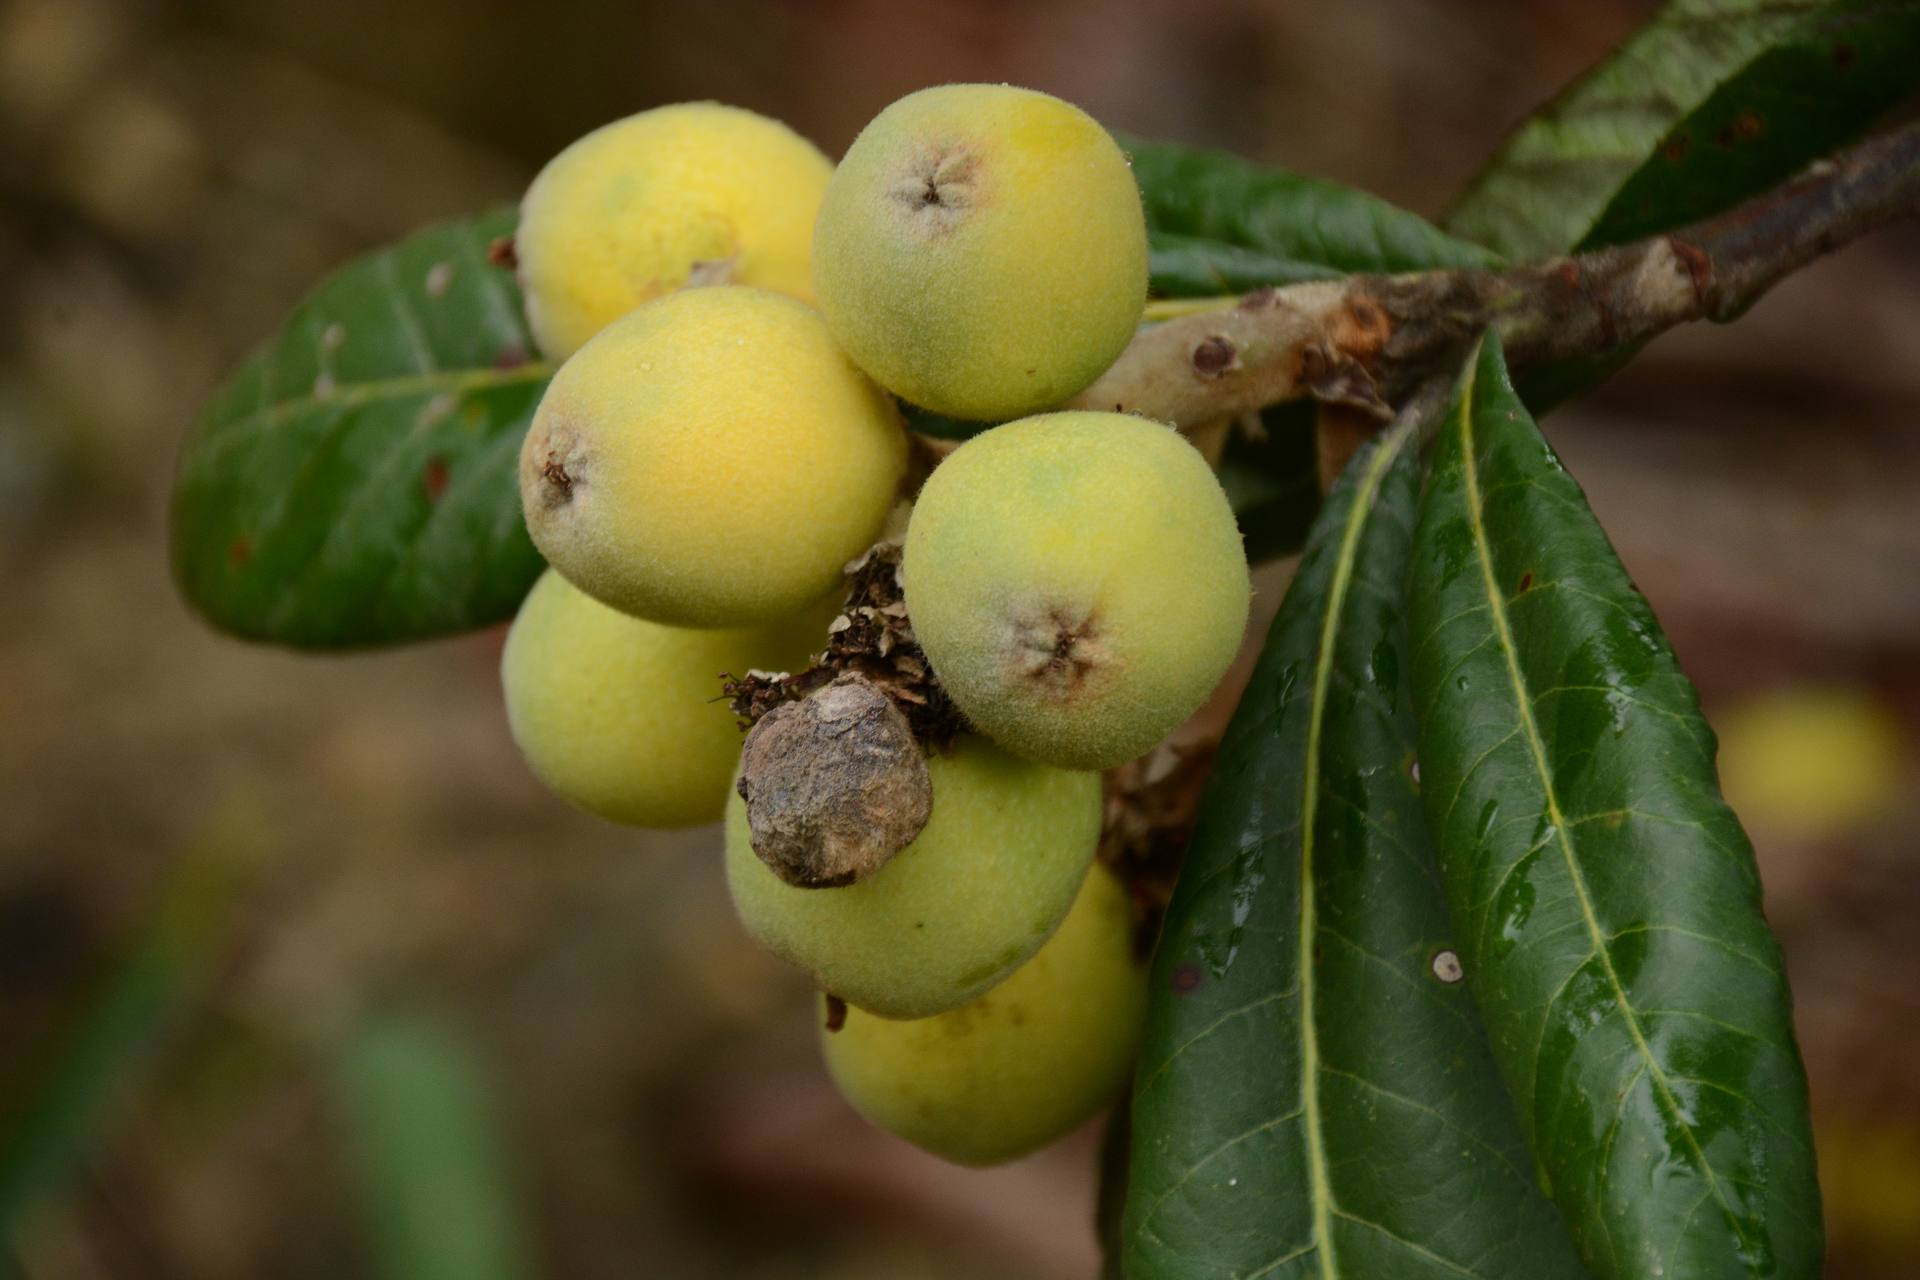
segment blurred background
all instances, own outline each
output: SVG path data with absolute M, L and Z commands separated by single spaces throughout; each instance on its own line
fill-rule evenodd
M 546 157 L 602 121 L 667 101 L 714 97 L 784 118 L 836 155 L 880 106 L 930 82 L 1006 79 L 1067 96 L 1115 127 L 1238 151 L 1347 182 L 1434 215 L 1514 120 L 1645 19 L 1649 0 L 1005 1 L 988 3 L 413 0 L 0 0 L 0 1150 L 0 1198 L 31 1206 L 0 1268 L 37 1279 L 365 1276 L 408 1254 L 380 1190 L 417 1151 L 382 1139 L 442 1107 L 487 1118 L 454 1162 L 499 1170 L 498 1186 L 446 1187 L 438 1212 L 469 1216 L 477 1251 L 553 1277 L 1090 1277 L 1097 1127 L 1036 1158 L 987 1174 L 956 1170 L 866 1128 L 834 1095 L 817 1060 L 810 1002 L 799 979 L 753 949 L 730 914 L 712 832 L 643 837 L 572 812 L 537 788 L 508 740 L 497 692 L 498 632 L 399 652 L 326 659 L 246 646 L 203 629 L 172 593 L 161 531 L 176 445 L 209 388 L 334 264 L 435 218 L 513 200 Z M 1546 424 L 1699 684 L 1722 741 L 1727 790 L 1753 835 L 1789 964 L 1812 1082 L 1835 1279 L 1920 1276 L 1920 786 L 1920 229 L 1910 225 L 1850 249 L 1785 284 L 1735 327 L 1670 334 L 1606 388 Z M 1260 577 L 1269 613 L 1286 581 L 1284 564 Z

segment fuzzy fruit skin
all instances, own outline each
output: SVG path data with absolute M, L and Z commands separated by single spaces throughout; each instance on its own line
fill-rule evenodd
M 626 825 L 657 828 L 692 826 L 721 819 L 743 739 L 732 712 L 718 698 L 722 671 L 741 676 L 748 670 L 799 670 L 812 650 L 824 646 L 824 629 L 833 609 L 825 604 L 776 624 L 749 630 L 687 630 L 639 620 L 599 603 L 550 569 L 536 582 L 509 630 L 500 671 L 510 731 L 532 770 L 552 791 L 584 810 Z
M 815 146 L 779 122 L 715 102 L 664 106 L 610 123 L 578 139 L 547 163 L 524 196 L 514 244 L 530 327 L 543 353 L 563 361 L 608 323 L 654 297 L 679 288 L 698 270 L 729 282 L 767 287 L 811 301 L 810 251 L 813 222 L 833 166 Z
M 1064 1135 L 1121 1096 L 1135 1055 L 1147 1005 L 1146 969 L 1133 958 L 1133 918 L 1126 892 L 1111 872 L 1094 866 L 1064 923 L 1043 948 L 1001 983 L 967 1004 L 927 1020 L 887 1021 L 850 1009 L 839 1032 L 821 1031 L 822 1048 L 831 1077 L 854 1108 L 877 1126 L 958 1164 L 984 1166 L 1015 1159 Z
M 522 505 L 531 538 L 550 563 L 584 592 L 633 615 L 684 627 L 730 627 L 776 620 L 822 597 L 840 581 L 844 565 L 871 545 L 884 526 L 903 473 L 907 443 L 892 403 L 839 352 L 815 310 L 780 294 L 739 286 L 716 286 L 671 293 L 611 324 L 564 364 L 543 394 L 519 459 Z
M 1051 769 L 1012 757 L 981 738 L 967 736 L 928 760 L 934 795 L 931 818 L 918 837 L 870 876 L 846 887 L 801 889 L 782 882 L 751 849 L 743 800 L 729 798 L 726 825 L 726 868 L 734 903 L 744 925 L 766 948 L 807 972 L 822 989 L 884 1018 L 923 1018 L 961 1005 L 995 984 L 1040 948 L 1066 914 L 1095 851 L 1103 812 L 1099 776 Z
M 835 172 L 822 203 L 814 241 L 814 290 L 837 339 L 878 382 L 915 405 L 965 419 L 996 420 L 1055 406 L 1099 377 L 1130 341 L 1140 320 L 1147 291 L 1147 241 L 1140 195 L 1124 154 L 1101 126 L 1075 106 L 1041 93 L 1002 85 L 949 85 L 912 93 L 886 108 L 860 133 Z
M 1227 498 L 1202 457 L 1174 430 L 1142 418 L 1100 412 L 1068 412 L 1021 419 L 975 436 L 936 467 L 913 510 L 904 547 L 903 583 L 914 630 L 940 680 L 971 723 L 1007 749 L 1041 762 L 1077 769 L 1105 769 L 1142 755 L 1202 705 L 1233 659 L 1247 622 L 1251 589 L 1244 548 Z

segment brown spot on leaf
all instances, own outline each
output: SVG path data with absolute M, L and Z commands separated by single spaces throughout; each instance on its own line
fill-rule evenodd
M 1529 570 L 1524 572 L 1519 581 L 1517 589 L 1517 593 L 1523 593 L 1530 589 L 1534 579 L 1533 571 Z
M 512 270 L 518 267 L 518 260 L 514 236 L 509 235 L 496 238 L 489 243 L 486 253 L 487 260 L 491 265 L 503 269 Z
M 236 570 L 244 568 L 249 562 L 253 553 L 253 544 L 249 535 L 241 534 L 235 536 L 230 542 L 227 549 L 227 558 L 230 566 Z
M 423 470 L 421 480 L 423 489 L 430 503 L 438 503 L 444 495 L 449 482 L 449 467 L 445 458 L 437 455 L 428 459 Z
M 1740 113 L 1718 131 L 1717 140 L 1722 147 L 1730 147 L 1739 142 L 1751 142 L 1763 137 L 1766 131 L 1766 122 L 1760 114 L 1750 108 Z
M 1662 148 L 1662 155 L 1669 162 L 1677 165 L 1683 163 L 1688 157 L 1691 147 L 1691 135 L 1681 133 L 1670 139 Z
M 1204 972 L 1199 964 L 1185 963 L 1175 968 L 1171 978 L 1171 988 L 1177 995 L 1188 995 L 1198 989 L 1204 982 Z
M 496 352 L 492 366 L 497 370 L 505 371 L 517 368 L 528 362 L 528 351 L 520 344 L 507 344 Z

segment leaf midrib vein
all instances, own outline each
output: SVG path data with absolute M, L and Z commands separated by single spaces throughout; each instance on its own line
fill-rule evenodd
M 204 449 L 210 434 L 222 438 L 267 427 L 288 417 L 315 408 L 354 408 L 366 403 L 441 392 L 462 393 L 539 381 L 551 377 L 555 368 L 545 361 L 531 361 L 509 368 L 444 369 L 430 374 L 405 374 L 344 384 L 324 395 L 310 393 L 270 402 L 236 418 L 206 424 L 198 442 Z
M 1318 1095 L 1319 1051 L 1316 1026 L 1314 844 L 1320 770 L 1320 742 L 1344 602 L 1357 558 L 1357 547 L 1381 479 L 1407 438 L 1406 429 L 1380 442 L 1355 490 L 1333 568 L 1315 665 L 1302 781 L 1300 882 L 1299 979 L 1302 1038 L 1302 1105 L 1306 1134 L 1309 1181 L 1319 1273 L 1324 1280 L 1336 1280 L 1340 1273 L 1331 1237 L 1333 1210 Z
M 1483 339 L 1466 367 L 1460 399 L 1461 456 L 1467 511 L 1492 620 L 1509 677 L 1520 727 L 1535 766 L 1551 823 L 1596 957 L 1611 988 L 1625 1026 L 1667 1113 L 1673 1118 L 1735 1237 L 1745 1242 L 1749 1235 L 1730 1205 L 1692 1127 L 1683 1120 L 1679 1102 L 1647 1040 L 1637 1013 L 1611 960 L 1587 884 L 1577 862 L 1553 782 L 1542 738 L 1533 716 L 1502 596 L 1497 585 L 1481 506 L 1473 438 L 1474 400 Z

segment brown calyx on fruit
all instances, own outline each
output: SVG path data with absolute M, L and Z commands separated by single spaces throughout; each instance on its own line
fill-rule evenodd
M 684 285 L 688 288 L 732 284 L 740 257 L 737 252 L 721 258 L 693 261 Z
M 1117 658 L 1102 637 L 1097 610 L 1080 613 L 1057 607 L 1039 613 L 1015 617 L 1010 628 L 1008 663 L 1015 677 L 1052 701 L 1070 701 L 1106 669 L 1117 664 Z
M 758 856 L 786 883 L 805 889 L 843 886 L 870 875 L 917 836 L 930 817 L 933 799 L 930 772 L 905 715 L 885 693 L 866 677 L 849 672 L 800 701 L 780 704 L 763 715 L 746 737 L 737 789 L 746 803 L 751 845 Z
M 977 156 L 963 147 L 951 145 L 920 150 L 897 179 L 888 187 L 888 196 L 905 210 L 909 225 L 930 234 L 944 233 L 957 226 L 980 200 Z
M 561 424 L 537 428 L 529 436 L 523 448 L 521 462 L 522 490 L 530 508 L 537 502 L 539 512 L 550 512 L 565 506 L 572 501 L 587 471 L 587 458 L 578 434 Z

